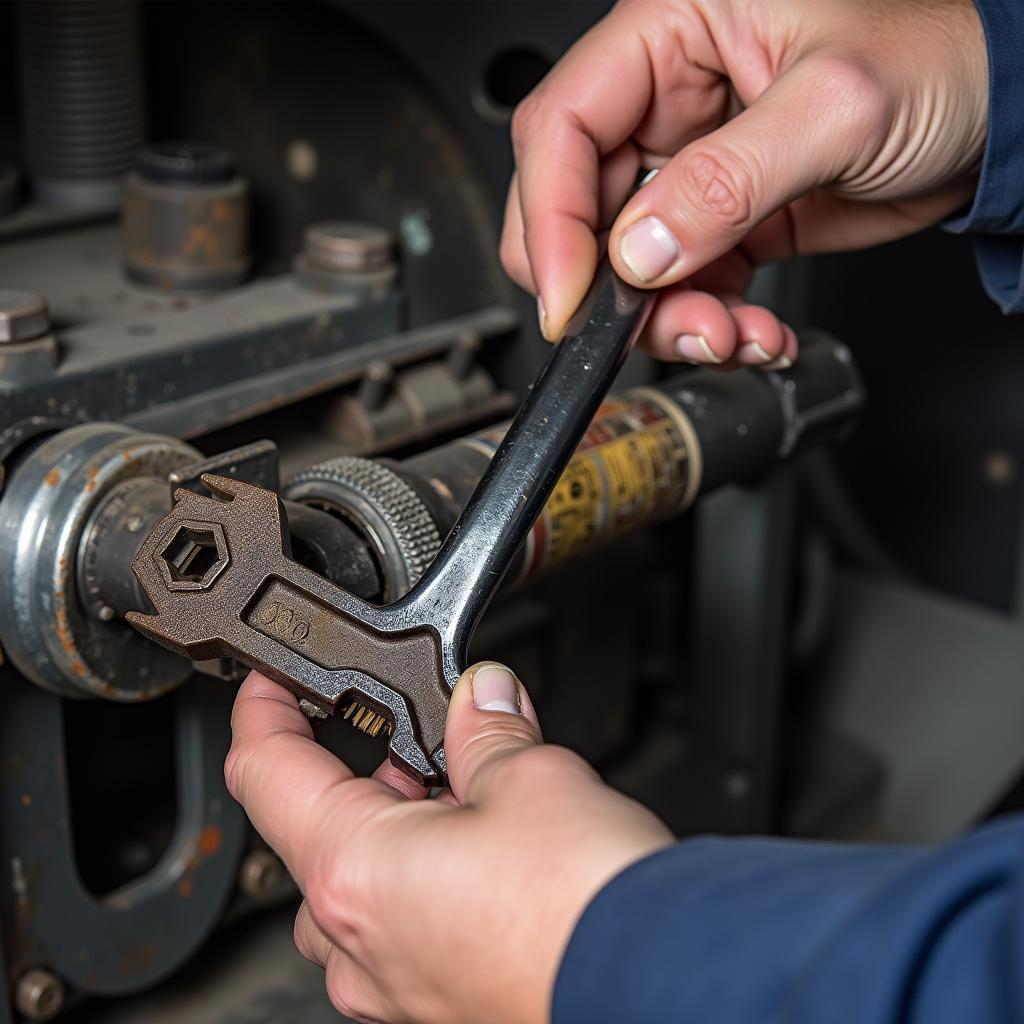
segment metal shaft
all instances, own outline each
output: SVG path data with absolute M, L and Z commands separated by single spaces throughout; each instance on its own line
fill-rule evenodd
M 623 283 L 605 259 L 599 267 L 590 289 L 568 328 L 565 338 L 557 345 L 439 553 L 411 594 L 398 604 L 407 603 L 442 628 L 446 640 L 457 647 L 461 663 L 472 632 L 584 434 L 648 316 L 654 295 Z

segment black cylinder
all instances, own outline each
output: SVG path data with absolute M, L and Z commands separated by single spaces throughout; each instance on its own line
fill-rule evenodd
M 814 331 L 801 334 L 801 355 L 794 366 L 784 371 L 741 370 L 727 375 L 710 369 L 684 371 L 651 387 L 635 388 L 610 396 L 602 406 L 512 564 L 509 580 L 533 577 L 633 529 L 681 513 L 700 495 L 729 483 L 746 481 L 809 447 L 838 438 L 850 427 L 865 398 L 850 351 L 841 342 Z M 508 426 L 503 424 L 424 452 L 389 467 L 416 493 L 441 536 L 450 531 L 490 462 Z M 339 498 L 332 462 L 303 471 L 284 491 L 290 497 L 344 510 L 344 495 Z
M 139 12 L 135 0 L 20 0 L 18 10 L 20 83 L 26 165 L 35 196 L 43 201 L 66 206 L 113 207 L 118 202 L 122 177 L 132 166 L 143 139 L 143 96 Z

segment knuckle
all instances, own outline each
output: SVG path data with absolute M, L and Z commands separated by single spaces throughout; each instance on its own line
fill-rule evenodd
M 511 134 L 514 145 L 518 146 L 527 142 L 534 136 L 536 127 L 540 119 L 543 102 L 538 92 L 535 91 L 531 93 L 516 106 L 511 119 Z
M 352 861 L 350 857 L 324 856 L 311 869 L 307 884 L 306 899 L 311 916 L 325 934 L 342 948 L 350 949 L 355 936 L 356 902 L 359 898 L 359 887 L 351 866 Z
M 306 899 L 312 919 L 329 938 L 344 949 L 350 949 L 355 937 L 355 928 L 353 923 L 352 902 L 356 895 L 341 870 L 335 869 L 329 872 L 329 879 L 325 880 L 317 873 L 307 882 Z
M 882 130 L 891 110 L 888 95 L 882 83 L 865 63 L 849 57 L 827 56 L 818 59 L 814 68 L 813 85 L 827 116 L 833 117 L 844 131 L 875 134 Z
M 479 763 L 488 761 L 500 756 L 505 760 L 517 755 L 520 747 L 534 747 L 538 741 L 537 735 L 529 721 L 521 717 L 495 712 L 484 722 L 480 724 L 464 742 L 462 754 Z
M 224 773 L 225 783 L 229 793 L 236 802 L 242 803 L 242 793 L 245 755 L 242 747 L 237 743 L 233 743 L 225 760 Z
M 701 223 L 712 223 L 716 230 L 739 231 L 751 227 L 754 196 L 758 193 L 758 181 L 750 165 L 734 154 L 717 153 L 707 150 L 699 150 L 686 157 L 679 178 L 678 201 L 688 207 L 695 207 Z

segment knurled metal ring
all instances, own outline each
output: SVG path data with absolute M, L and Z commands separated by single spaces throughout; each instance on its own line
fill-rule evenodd
M 381 462 L 350 456 L 342 456 L 300 471 L 287 484 L 282 495 L 286 498 L 325 510 L 343 518 L 365 538 L 379 563 L 384 584 L 383 601 L 390 604 L 409 590 L 434 559 L 440 546 L 441 538 L 431 513 L 416 491 L 397 473 Z

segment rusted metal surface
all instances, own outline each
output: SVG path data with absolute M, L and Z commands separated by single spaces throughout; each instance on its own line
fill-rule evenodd
M 137 170 L 125 178 L 122 222 L 125 270 L 130 280 L 163 291 L 202 292 L 222 290 L 238 284 L 246 274 L 250 265 L 249 245 L 248 182 L 237 174 L 234 158 L 222 149 L 190 143 L 149 146 L 140 156 Z
M 652 294 L 626 286 L 605 262 L 561 344 L 551 355 L 438 556 L 416 585 L 401 599 L 382 608 L 369 605 L 291 560 L 284 507 L 275 493 L 224 477 L 204 476 L 213 499 L 179 489 L 173 509 L 150 534 L 132 565 L 157 614 L 128 613 L 128 620 L 148 636 L 196 661 L 227 653 L 288 686 L 314 709 L 332 713 L 346 696 L 357 703 L 356 724 L 373 732 L 390 725 L 390 759 L 420 783 L 438 783 L 446 777 L 443 744 L 448 698 L 467 661 L 468 644 L 478 622 L 613 381 L 650 308 Z

